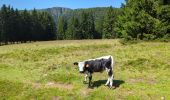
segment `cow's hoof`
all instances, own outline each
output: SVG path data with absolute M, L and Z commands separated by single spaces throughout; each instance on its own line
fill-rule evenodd
M 109 89 L 115 89 L 117 88 L 113 86 L 109 86 Z
M 93 87 L 92 86 L 88 86 L 89 89 L 93 89 Z
M 107 84 L 103 85 L 106 86 L 110 86 Z
M 87 81 L 83 81 L 84 84 L 87 84 Z

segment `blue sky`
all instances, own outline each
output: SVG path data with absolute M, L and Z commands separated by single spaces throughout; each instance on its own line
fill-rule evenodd
M 0 0 L 0 7 L 4 4 L 13 6 L 14 8 L 21 9 L 34 9 L 32 8 L 40 9 L 44 8 L 59 7 L 65 7 L 74 9 L 78 8 L 82 8 L 99 7 L 108 7 L 106 6 L 120 7 L 121 3 L 125 2 L 123 1 L 125 0 Z

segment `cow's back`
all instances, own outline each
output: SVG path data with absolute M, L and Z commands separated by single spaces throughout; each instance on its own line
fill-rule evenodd
M 102 66 L 102 61 L 100 60 L 94 60 L 90 61 L 86 61 L 85 64 L 86 65 L 90 66 L 85 68 L 85 69 L 91 72 L 100 72 L 104 70 L 104 66 Z

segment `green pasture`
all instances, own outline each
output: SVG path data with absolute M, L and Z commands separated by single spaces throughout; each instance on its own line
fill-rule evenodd
M 0 46 L 0 99 L 5 100 L 72 100 L 80 100 L 84 99 L 91 100 L 162 100 L 170 100 L 170 43 L 158 42 L 141 42 L 134 44 L 121 45 L 118 40 L 110 40 L 71 40 L 59 41 L 37 42 L 31 43 Z M 86 60 L 86 59 L 99 57 L 106 55 L 111 55 L 115 58 L 114 75 L 114 88 L 110 89 L 104 85 L 106 81 L 107 77 L 106 72 L 93 74 L 93 82 L 94 86 L 93 89 L 88 89 L 87 84 L 83 84 L 84 76 L 83 74 L 80 74 L 77 67 L 73 65 L 73 62 L 78 61 Z

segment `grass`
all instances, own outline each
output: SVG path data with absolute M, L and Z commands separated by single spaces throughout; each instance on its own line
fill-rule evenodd
M 43 99 L 67 99 L 81 99 L 92 99 L 96 100 L 103 99 L 110 100 L 108 99 L 117 100 L 144 100 L 142 99 L 151 100 L 160 100 L 161 98 L 170 99 L 170 43 L 158 42 L 141 42 L 134 44 L 121 45 L 118 40 L 75 40 L 73 41 L 69 40 L 66 41 L 57 41 L 39 42 L 24 44 L 18 44 L 2 46 L 0 48 L 0 99 L 18 100 Z M 107 78 L 106 72 L 100 73 L 95 73 L 93 77 L 94 89 L 87 89 L 87 84 L 83 84 L 84 75 L 79 73 L 77 68 L 73 66 L 73 62 L 78 61 L 85 60 L 89 58 L 93 58 L 102 56 L 105 55 L 112 55 L 116 62 L 114 73 L 115 76 L 114 85 L 117 89 L 110 89 L 104 86 Z

